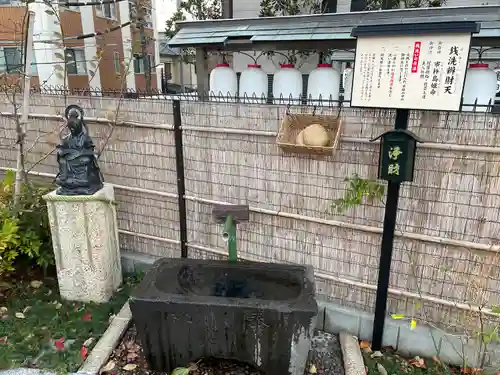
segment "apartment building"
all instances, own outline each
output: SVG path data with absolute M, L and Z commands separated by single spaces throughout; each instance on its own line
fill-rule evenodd
M 72 6 L 66 7 L 54 2 L 49 6 L 40 1 L 29 4 L 29 9 L 35 13 L 34 36 L 34 62 L 31 69 L 32 85 L 67 86 L 72 89 L 84 89 L 95 87 L 111 90 L 119 90 L 123 87 L 130 90 L 146 90 L 146 83 L 139 31 L 130 26 L 119 27 L 129 21 L 135 5 L 133 1 L 123 0 L 115 3 L 90 6 Z M 23 65 L 21 43 L 23 36 L 22 27 L 26 9 L 18 0 L 0 0 L 0 71 L 15 75 Z M 148 58 L 151 68 L 151 87 L 155 89 L 160 86 L 160 73 L 158 35 L 154 14 L 156 0 L 150 0 L 151 4 L 146 17 L 145 32 L 148 42 L 146 46 Z M 101 36 L 78 39 L 79 36 L 93 34 L 102 32 Z M 129 74 L 123 74 L 127 65 Z M 65 65 L 66 77 L 64 77 L 64 69 L 59 68 Z

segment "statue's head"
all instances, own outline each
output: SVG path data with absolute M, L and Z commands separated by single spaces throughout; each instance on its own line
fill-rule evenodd
M 81 119 L 79 118 L 78 113 L 72 111 L 69 115 L 67 122 L 67 125 L 72 135 L 75 136 L 81 134 L 83 130 L 83 124 Z
M 67 120 L 67 126 L 73 136 L 81 134 L 83 131 L 83 127 L 85 126 L 83 122 L 83 110 L 80 106 L 76 105 L 69 105 L 65 110 L 65 116 Z

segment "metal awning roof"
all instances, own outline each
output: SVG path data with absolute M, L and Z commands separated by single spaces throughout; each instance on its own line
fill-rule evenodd
M 485 5 L 487 6 L 403 9 L 357 12 L 258 18 L 193 21 L 179 22 L 179 32 L 169 41 L 169 47 L 199 47 L 211 49 L 225 49 L 240 50 L 278 46 L 283 47 L 287 44 L 293 44 L 295 48 L 307 49 L 330 48 L 355 48 L 354 39 L 351 35 L 352 28 L 361 25 L 406 24 L 411 23 L 472 21 L 481 23 L 481 29 L 479 33 L 474 35 L 473 45 L 500 46 L 500 5 Z

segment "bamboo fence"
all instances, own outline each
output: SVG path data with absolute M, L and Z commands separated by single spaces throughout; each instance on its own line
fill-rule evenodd
M 283 153 L 276 145 L 274 138 L 287 108 L 281 106 L 181 101 L 188 226 L 189 257 L 223 259 L 226 252 L 220 226 L 213 221 L 211 213 L 213 203 L 248 203 L 251 211 L 250 221 L 238 227 L 238 251 L 241 258 L 269 262 L 311 264 L 315 267 L 317 295 L 340 304 L 372 312 L 374 307 L 384 207 L 384 201 L 367 201 L 340 214 L 331 209 L 332 200 L 343 197 L 346 190 L 345 178 L 356 174 L 364 178 L 376 179 L 379 146 L 368 141 L 393 126 L 394 112 L 381 110 L 325 109 L 316 113 L 341 116 L 344 125 L 340 144 L 334 156 L 317 158 Z M 404 185 L 401 192 L 390 285 L 389 312 L 411 316 L 418 320 L 462 331 L 466 319 L 479 308 L 488 316 L 493 306 L 500 304 L 499 238 L 500 222 L 500 116 L 483 114 L 412 112 L 409 129 L 426 141 L 418 150 L 414 183 Z M 84 108 L 92 136 L 99 150 L 112 127 L 105 121 L 118 113 L 117 124 L 99 162 L 106 181 L 116 186 L 121 247 L 125 250 L 167 257 L 180 257 L 172 102 L 167 100 L 120 100 L 111 98 L 63 97 L 34 95 L 31 100 L 27 163 L 31 173 L 49 177 L 56 174 L 54 147 L 58 140 L 64 103 L 78 104 Z M 0 102 L 0 161 L 2 169 L 15 168 L 15 125 L 11 115 L 12 105 Z M 291 111 L 306 114 L 311 108 L 292 106 Z

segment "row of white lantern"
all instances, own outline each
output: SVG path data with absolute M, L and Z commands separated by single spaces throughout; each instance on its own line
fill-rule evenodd
M 341 75 L 339 71 L 333 68 L 331 64 L 318 64 L 317 68 L 309 74 L 307 96 L 313 104 L 328 101 L 334 105 L 339 99 L 339 95 Z M 292 101 L 301 98 L 303 92 L 302 73 L 292 64 L 281 64 L 281 69 L 274 75 L 272 95 L 275 103 Z M 239 84 L 239 95 L 244 101 L 257 102 L 266 102 L 268 93 L 268 77 L 259 64 L 250 64 L 241 74 Z M 238 86 L 236 74 L 229 64 L 217 64 L 210 74 L 210 90 L 213 100 L 226 101 L 237 96 Z M 346 89 L 346 95 L 350 96 L 352 81 L 352 74 L 346 74 L 349 90 Z M 343 100 L 350 100 L 346 96 Z
M 474 110 L 480 112 L 488 111 L 488 104 L 493 105 L 497 90 L 497 83 L 496 72 L 489 68 L 487 64 L 470 64 L 466 77 L 463 98 L 463 104 L 476 104 L 477 106 L 464 106 L 463 110 Z M 307 97 L 311 104 L 320 104 L 327 101 L 334 105 L 339 99 L 341 75 L 339 71 L 333 68 L 331 64 L 319 64 L 309 75 L 307 89 Z M 274 103 L 282 101 L 287 103 L 292 99 L 299 99 L 303 93 L 302 73 L 292 64 L 281 64 L 281 68 L 274 74 L 272 95 Z M 268 77 L 259 64 L 249 64 L 247 68 L 241 73 L 239 89 L 239 95 L 244 101 L 255 102 L 263 102 L 267 101 L 268 85 Z M 212 70 L 210 77 L 210 90 L 213 100 L 227 101 L 237 96 L 238 90 L 238 84 L 236 74 L 229 64 L 217 64 L 216 68 Z M 353 75 L 352 69 L 348 68 L 344 72 L 344 101 L 350 101 Z

